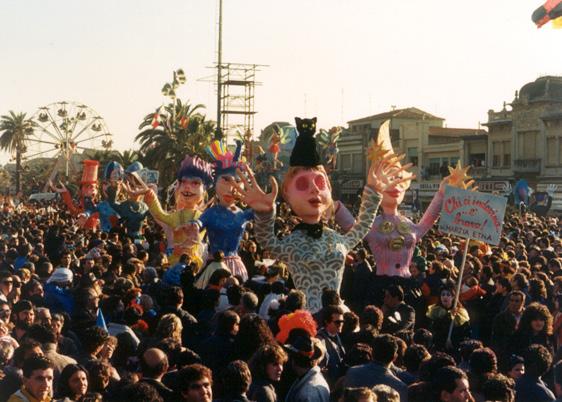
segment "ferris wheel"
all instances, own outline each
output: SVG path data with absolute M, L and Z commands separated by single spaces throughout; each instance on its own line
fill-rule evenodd
M 33 132 L 26 136 L 26 151 L 24 155 L 27 160 L 38 158 L 52 158 L 58 160 L 52 172 L 55 172 L 59 163 L 65 163 L 65 173 L 68 178 L 69 164 L 73 155 L 84 151 L 99 150 L 107 150 L 111 148 L 113 143 L 108 129 L 104 121 L 95 110 L 83 104 L 63 101 L 40 107 L 33 117 L 36 126 Z

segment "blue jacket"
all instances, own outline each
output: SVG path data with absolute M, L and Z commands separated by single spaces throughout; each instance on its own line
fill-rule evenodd
M 345 387 L 365 387 L 372 388 L 377 385 L 382 384 L 387 385 L 396 390 L 400 395 L 401 402 L 407 402 L 407 393 L 408 389 L 407 385 L 395 376 L 389 369 L 377 363 L 374 362 L 358 366 L 351 367 L 346 374 L 343 385 Z
M 327 383 L 323 376 L 319 367 L 317 365 L 311 369 L 301 378 L 296 380 L 291 386 L 285 400 L 287 402 L 329 402 L 330 398 L 330 391 Z
M 556 398 L 552 391 L 545 385 L 541 378 L 534 378 L 528 375 L 524 375 L 517 380 L 515 387 L 516 395 L 515 402 L 548 402 L 555 401 Z

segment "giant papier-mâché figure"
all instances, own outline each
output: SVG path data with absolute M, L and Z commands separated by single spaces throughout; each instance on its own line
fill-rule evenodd
M 468 168 L 461 168 L 459 164 L 454 168 L 449 167 L 450 175 L 442 180 L 438 191 L 434 196 L 429 206 L 418 223 L 414 223 L 409 219 L 399 213 L 398 209 L 411 182 L 412 174 L 403 169 L 399 161 L 395 165 L 396 172 L 401 171 L 400 176 L 406 179 L 399 184 L 382 192 L 382 200 L 381 204 L 382 212 L 375 220 L 366 237 L 367 242 L 376 262 L 376 274 L 384 276 L 397 276 L 407 278 L 411 276 L 409 269 L 416 244 L 431 228 L 438 218 L 442 207 L 444 192 L 446 184 L 463 188 L 469 188 L 473 183 L 466 174 Z M 381 125 L 377 139 L 369 152 L 369 157 L 373 164 L 381 160 L 392 148 L 389 132 L 390 121 L 386 121 Z M 336 208 L 336 222 L 345 231 L 349 230 L 355 221 L 352 214 L 339 202 Z
M 104 199 L 97 204 L 97 209 L 99 213 L 100 223 L 103 232 L 108 232 L 118 224 L 119 216 L 115 210 L 111 206 L 108 200 L 109 198 L 114 197 L 117 192 L 120 185 L 124 178 L 124 170 L 121 164 L 116 161 L 111 161 L 104 167 L 103 178 L 101 188 Z
M 530 196 L 532 191 L 528 184 L 527 180 L 523 179 L 518 180 L 513 188 L 513 192 L 514 202 L 515 207 L 519 208 L 522 202 L 527 208 L 529 206 Z
M 147 204 L 142 201 L 143 195 L 131 190 L 138 184 L 142 184 L 138 173 L 143 167 L 140 162 L 133 162 L 125 171 L 126 181 L 121 182 L 116 191 L 111 191 L 108 195 L 108 201 L 111 206 L 120 216 L 127 231 L 127 235 L 135 241 L 140 242 L 144 239 L 142 231 L 145 219 L 149 212 Z M 119 191 L 123 188 L 127 193 L 127 199 L 123 201 L 118 201 Z
M 223 251 L 225 257 L 224 261 L 232 273 L 241 277 L 245 282 L 248 278 L 248 273 L 238 253 L 239 247 L 247 222 L 254 218 L 254 212 L 250 209 L 241 210 L 236 204 L 237 199 L 236 186 L 237 177 L 236 170 L 240 165 L 239 159 L 241 152 L 242 143 L 238 142 L 234 154 L 226 148 L 225 144 L 219 141 L 214 141 L 206 150 L 214 160 L 214 176 L 216 200 L 216 204 L 203 212 L 197 223 L 200 230 L 206 229 L 209 242 L 209 258 L 219 251 Z
M 173 237 L 173 249 L 169 260 L 171 264 L 176 263 L 182 254 L 186 254 L 200 267 L 202 263 L 202 253 L 199 238 L 194 241 L 189 229 L 192 224 L 199 216 L 203 209 L 207 190 L 213 182 L 212 173 L 212 166 L 197 156 L 186 155 L 177 173 L 177 178 L 174 195 L 175 199 L 175 211 L 165 212 L 162 207 L 154 190 L 150 189 L 139 177 L 136 178 L 141 188 L 128 188 L 129 194 L 144 194 L 144 200 L 148 206 L 150 212 L 157 222 L 172 230 L 167 230 Z
M 98 194 L 98 174 L 99 162 L 94 160 L 84 160 L 80 191 L 78 203 L 75 203 L 68 189 L 61 183 L 56 187 L 51 184 L 54 190 L 61 194 L 63 201 L 70 212 L 79 218 L 80 226 L 85 229 L 96 230 L 99 224 L 99 215 L 97 210 L 96 201 Z
M 275 213 L 275 201 L 278 190 L 277 183 L 273 177 L 270 178 L 272 189 L 270 193 L 265 193 L 258 184 L 251 169 L 245 165 L 239 173 L 244 182 L 244 187 L 237 186 L 243 201 L 256 211 L 255 232 L 257 239 L 263 248 L 269 251 L 273 257 L 285 263 L 291 275 L 296 288 L 303 291 L 307 297 L 307 306 L 314 313 L 321 309 L 321 297 L 323 288 L 330 288 L 339 291 L 342 280 L 346 255 L 361 241 L 371 227 L 384 191 L 391 191 L 404 180 L 401 176 L 403 168 L 393 168 L 396 157 L 389 152 L 380 162 L 371 165 L 363 195 L 357 222 L 346 235 L 324 226 L 324 221 L 332 207 L 331 185 L 317 150 L 314 136 L 316 128 L 316 119 L 304 119 L 296 118 L 298 137 L 290 159 L 290 166 L 282 185 L 282 195 L 293 211 L 302 221 L 287 238 L 278 239 L 274 232 Z

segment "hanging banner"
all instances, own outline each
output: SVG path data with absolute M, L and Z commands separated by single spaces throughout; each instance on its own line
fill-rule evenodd
M 443 204 L 439 226 L 440 231 L 465 238 L 473 239 L 482 241 L 492 245 L 497 245 L 500 240 L 504 218 L 507 198 L 484 193 L 465 190 L 450 186 L 446 186 Z

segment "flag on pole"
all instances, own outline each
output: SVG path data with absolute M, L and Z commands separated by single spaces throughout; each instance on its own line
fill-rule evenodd
M 107 332 L 108 332 L 108 330 L 106 324 L 105 319 L 102 312 L 100 308 L 99 307 L 97 311 L 96 326 L 97 326 L 103 329 Z

